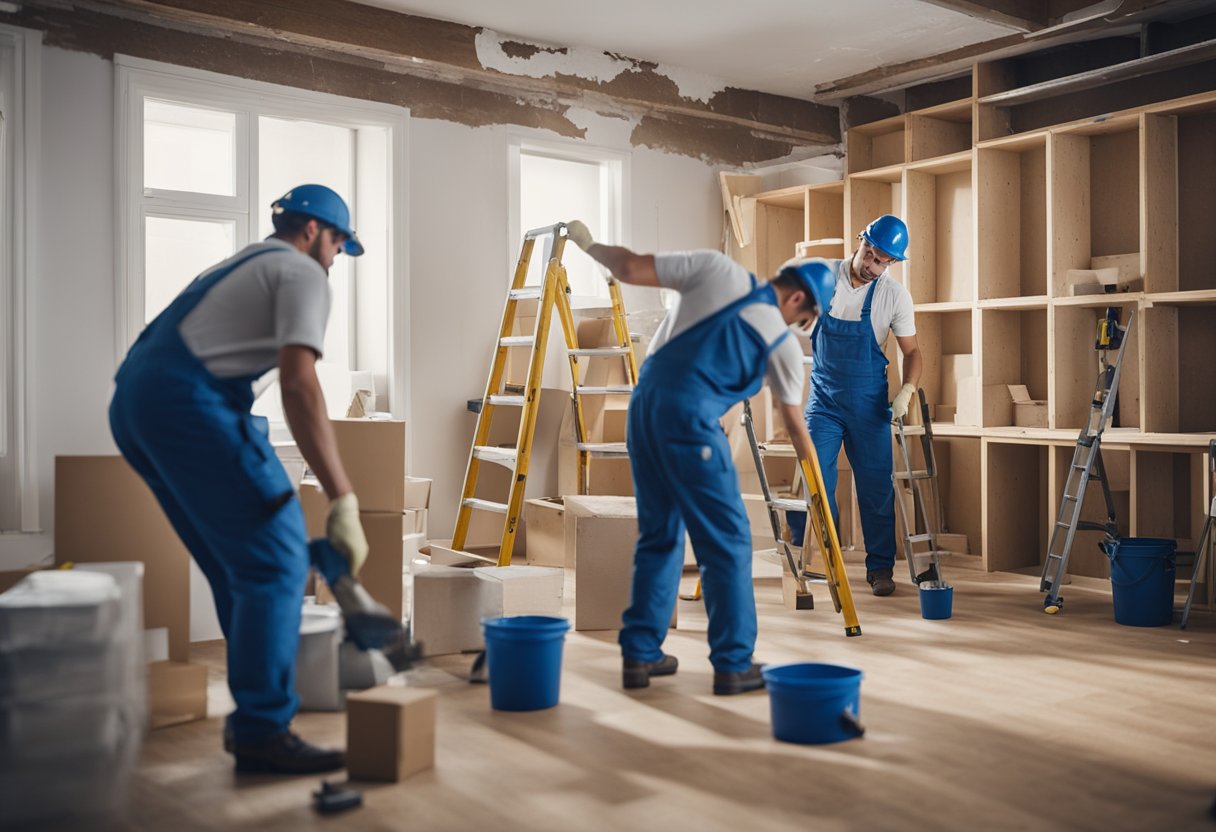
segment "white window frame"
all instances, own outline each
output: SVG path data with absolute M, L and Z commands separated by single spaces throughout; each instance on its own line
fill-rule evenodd
M 506 274 L 512 274 L 518 261 L 524 233 L 529 230 L 521 228 L 520 206 L 521 190 L 521 153 L 547 156 L 559 159 L 595 163 L 599 165 L 602 177 L 613 185 L 612 189 L 601 188 L 602 212 L 614 227 L 607 232 L 606 241 L 626 247 L 631 245 L 630 199 L 631 157 L 630 153 L 570 140 L 537 139 L 529 134 L 510 132 L 508 145 L 509 167 L 509 211 L 508 264 Z M 574 306 L 603 306 L 605 298 L 572 295 L 571 302 Z M 606 195 L 611 192 L 620 195 L 614 205 Z M 554 222 L 577 219 L 573 217 L 557 217 Z
M 381 127 L 389 129 L 388 165 L 392 191 L 388 222 L 388 354 L 389 403 L 393 418 L 407 419 L 410 406 L 407 348 L 409 344 L 408 199 L 408 109 L 388 104 L 359 100 L 115 54 L 116 162 L 118 237 L 116 256 L 117 291 L 116 302 L 116 357 L 119 362 L 144 326 L 144 215 L 164 213 L 185 218 L 236 220 L 236 250 L 256 238 L 261 213 L 269 207 L 249 204 L 257 189 L 247 160 L 257 156 L 257 131 L 250 131 L 248 114 L 300 119 L 352 127 Z M 143 188 L 143 100 L 145 96 L 237 113 L 236 196 L 193 194 L 187 204 L 172 193 Z
M 7 532 L 39 533 L 39 493 L 34 459 L 35 433 L 34 406 L 30 380 L 35 361 L 30 290 L 33 275 L 37 274 L 36 221 L 38 209 L 37 177 L 40 167 L 41 32 L 0 24 L 0 45 L 13 56 L 13 75 L 7 91 L 14 99 L 6 107 L 8 122 L 0 133 L 0 452 L 7 458 L 0 470 L 0 490 L 14 496 L 17 527 L 0 529 Z

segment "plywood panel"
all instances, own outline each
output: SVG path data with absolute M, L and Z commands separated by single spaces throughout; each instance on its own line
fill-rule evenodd
M 1092 235 L 1091 256 L 1104 256 L 1140 252 L 1139 203 L 1139 131 L 1124 131 L 1097 135 L 1091 137 L 1091 231 Z
M 937 176 L 936 199 L 935 242 L 937 250 L 937 292 L 939 301 L 970 301 L 976 298 L 975 282 L 976 278 L 973 269 L 973 228 L 972 186 L 970 170 Z
M 1202 265 L 1210 262 L 1212 255 L 1212 232 L 1216 225 L 1216 147 L 1216 113 L 1179 116 L 1177 138 L 1178 160 L 1178 182 L 1185 184 L 1178 188 L 1178 246 L 1179 266 L 1178 289 L 1183 290 L 1216 289 L 1216 269 Z
M 1203 432 L 1216 431 L 1216 307 L 1181 307 L 1178 312 L 1178 352 L 1179 380 L 1182 386 L 1179 391 L 1179 430 L 1185 432 Z
M 1021 160 L 1019 154 L 993 149 L 980 149 L 976 155 L 975 191 L 977 207 L 977 235 L 982 244 L 978 246 L 979 298 L 1013 297 L 1020 294 L 1020 282 L 1018 278 L 1021 241 L 1020 174 Z
M 969 149 L 971 145 L 971 124 L 969 119 L 965 121 L 948 121 L 933 117 L 910 115 L 908 122 L 908 143 L 909 161 L 914 162 L 946 155 Z
M 1144 430 L 1154 432 L 1175 432 L 1179 430 L 1179 404 L 1180 394 L 1178 357 L 1179 353 L 1178 308 L 1157 306 L 1138 311 L 1136 325 L 1141 331 L 1140 356 L 1144 374 L 1141 423 Z
M 1067 269 L 1088 268 L 1091 259 L 1090 164 L 1090 148 L 1088 139 L 1082 136 L 1054 134 L 1049 137 L 1047 161 L 1049 188 L 1048 236 L 1052 278 L 1050 294 L 1058 298 L 1065 294 Z
M 1139 204 L 1142 246 L 1141 272 L 1145 277 L 1145 292 L 1177 291 L 1178 287 L 1178 199 L 1176 118 L 1168 116 L 1144 115 L 1142 119 L 1142 142 L 1140 186 L 1143 197 Z M 1212 150 L 1209 146 L 1209 156 L 1216 156 Z
M 983 439 L 984 498 L 983 561 L 989 572 L 1038 566 L 1042 559 L 1041 532 L 1048 522 L 1044 519 L 1046 502 L 1042 473 L 1046 466 L 1047 448 L 1033 445 L 1005 444 Z
M 907 211 L 906 220 L 911 240 L 908 252 L 908 260 L 904 267 L 908 278 L 907 286 L 915 303 L 933 303 L 939 300 L 938 291 L 940 268 L 936 240 L 938 235 L 936 187 L 937 178 L 930 174 L 918 171 L 906 171 Z
M 763 279 L 772 276 L 781 264 L 796 254 L 796 244 L 803 239 L 804 229 L 803 210 L 767 205 L 761 202 L 756 204 L 756 223 L 757 257 L 756 262 L 757 276 Z
M 976 438 L 957 438 L 945 439 L 937 438 L 935 442 L 935 457 L 941 471 L 940 493 L 943 503 L 945 531 L 967 535 L 972 554 L 978 554 L 982 539 L 982 508 L 980 440 Z
M 844 237 L 844 208 L 843 185 L 839 193 L 828 193 L 812 190 L 808 192 L 808 231 L 806 239 L 808 240 Z
M 890 165 L 902 164 L 905 160 L 905 132 L 901 129 L 894 132 L 873 136 L 871 167 L 878 168 Z
M 1046 310 L 1039 311 L 1027 311 L 1019 313 L 1020 341 L 1020 382 L 1028 387 L 1032 398 L 1043 400 L 1048 399 L 1047 316 Z
M 1047 294 L 1047 203 L 1046 144 L 1020 153 L 1020 248 L 1018 257 L 1020 294 L 1024 296 L 1038 296 Z

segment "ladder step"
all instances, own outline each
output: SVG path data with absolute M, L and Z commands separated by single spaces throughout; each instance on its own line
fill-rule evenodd
M 925 433 L 925 429 L 923 425 L 905 425 L 903 431 L 905 436 L 923 436 Z
M 474 457 L 485 461 L 514 467 L 518 457 L 518 449 L 493 446 L 474 446 L 473 451 Z
M 487 398 L 488 404 L 496 406 L 524 406 L 526 402 L 526 398 L 521 395 L 492 395 Z
M 813 364 L 813 357 L 809 355 L 803 355 L 802 360 L 803 365 L 809 366 Z
M 773 498 L 768 504 L 771 508 L 784 511 L 807 511 L 807 503 L 803 500 L 777 498 Z
M 1070 494 L 1064 494 L 1062 499 L 1075 502 L 1079 499 L 1077 496 Z
M 467 498 L 462 501 L 462 505 L 477 510 L 506 514 L 509 509 L 508 505 L 478 498 Z
M 508 297 L 512 300 L 539 300 L 542 296 L 542 286 L 535 286 L 533 287 L 525 287 L 517 289 L 511 289 Z
M 1066 529 L 1071 528 L 1071 524 L 1060 521 L 1055 522 L 1055 526 Z
M 921 469 L 910 472 L 896 472 L 894 475 L 897 480 L 923 480 L 932 479 L 933 475 L 926 470 Z
M 567 349 L 568 356 L 585 357 L 618 356 L 625 356 L 631 351 L 631 347 L 621 347 L 616 347 L 589 348 Z
M 594 457 L 613 458 L 627 458 L 629 454 L 625 442 L 617 443 L 577 443 L 577 450 L 588 452 Z
M 534 335 L 523 335 L 519 336 L 511 336 L 500 338 L 499 342 L 500 346 L 508 347 L 531 346 L 535 343 L 535 339 Z
M 593 386 L 579 386 L 575 388 L 576 394 L 583 395 L 598 395 L 629 394 L 634 390 L 633 385 L 629 384 L 623 384 L 621 385 Z
M 906 536 L 905 539 L 910 543 L 931 542 L 933 538 L 933 535 L 929 533 L 924 533 L 926 534 L 910 535 Z M 928 554 L 926 553 L 917 553 L 920 554 Z
M 781 457 L 791 458 L 796 456 L 794 449 L 792 444 L 767 443 L 757 444 L 762 456 Z

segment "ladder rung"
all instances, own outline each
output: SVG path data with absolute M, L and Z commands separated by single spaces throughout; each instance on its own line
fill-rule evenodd
M 783 457 L 792 457 L 796 456 L 794 449 L 792 444 L 766 443 L 762 444 L 757 444 L 762 456 Z
M 588 452 L 594 457 L 628 457 L 628 453 L 626 443 L 621 442 L 617 443 L 578 443 L 577 450 Z
M 487 400 L 490 405 L 499 406 L 517 406 L 522 407 L 526 402 L 525 396 L 507 395 L 490 395 Z
M 771 508 L 786 511 L 807 511 L 807 504 L 804 500 L 800 500 L 779 498 L 774 498 L 768 504 Z
M 567 350 L 568 356 L 594 357 L 605 356 L 625 356 L 630 352 L 631 347 L 616 347 L 587 348 L 571 349 Z
M 926 470 L 921 469 L 910 472 L 896 472 L 894 475 L 896 479 L 903 480 L 923 480 L 932 479 L 933 475 Z
M 542 295 L 542 287 L 538 286 L 532 287 L 525 287 L 518 289 L 511 289 L 508 297 L 512 300 L 539 300 Z
M 522 335 L 520 336 L 511 336 L 500 338 L 499 342 L 501 346 L 508 347 L 531 346 L 535 343 L 535 335 Z
M 478 498 L 467 498 L 461 501 L 463 505 L 476 510 L 494 512 L 504 514 L 508 511 L 509 507 L 508 505 Z
M 1072 501 L 1074 502 L 1078 500 L 1078 497 L 1074 495 L 1065 493 L 1062 499 Z
M 910 543 L 928 542 L 932 541 L 933 535 L 928 533 L 924 533 L 926 534 L 910 535 L 906 536 L 906 540 Z
M 518 450 L 515 448 L 511 448 L 492 446 L 474 446 L 473 450 L 473 454 L 475 458 L 512 467 L 514 466 L 518 456 Z
M 1063 528 L 1067 528 L 1065 529 L 1071 528 L 1071 524 L 1060 521 L 1058 521 L 1054 524 L 1058 527 Z
M 574 389 L 577 395 L 599 395 L 628 394 L 633 391 L 633 385 L 629 384 L 622 385 L 592 386 L 579 386 Z
M 921 436 L 925 434 L 925 430 L 923 425 L 905 425 L 903 429 L 904 436 Z
M 802 360 L 803 365 L 807 365 L 808 366 L 813 364 L 813 357 L 809 355 L 803 355 Z

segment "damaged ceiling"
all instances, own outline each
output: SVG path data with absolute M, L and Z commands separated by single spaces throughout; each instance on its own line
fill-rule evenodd
M 702 0 L 629 1 L 595 4 L 582 0 L 364 0 L 33 0 L 0 4 L 0 21 L 43 30 L 48 46 L 87 51 L 106 57 L 125 54 L 228 74 L 408 107 L 415 118 L 441 119 L 474 126 L 509 124 L 546 129 L 565 137 L 586 138 L 589 121 L 604 117 L 626 123 L 632 144 L 698 158 L 710 164 L 739 167 L 840 153 L 843 121 L 855 123 L 893 113 L 901 87 L 952 78 L 950 97 L 970 95 L 968 73 L 974 61 L 1140 30 L 1146 22 L 1178 19 L 1216 6 L 1216 0 L 1101 0 L 1001 0 L 984 4 L 953 0 L 851 0 L 847 3 L 765 0 L 707 10 Z M 888 101 L 863 97 L 881 92 Z

